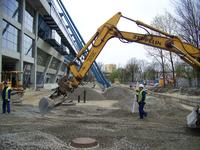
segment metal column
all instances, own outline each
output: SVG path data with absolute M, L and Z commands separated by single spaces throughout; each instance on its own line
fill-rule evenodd
M 46 75 L 48 70 L 50 66 L 53 59 L 53 56 L 50 56 L 49 62 L 47 64 L 43 73 L 44 76 L 43 77 L 44 81 L 43 79 L 43 82 L 45 85 Z
M 31 72 L 32 72 L 31 75 L 32 73 L 31 77 L 31 80 L 33 84 L 33 88 L 36 89 L 37 87 L 37 82 L 36 84 L 37 80 L 36 81 L 37 77 L 37 46 L 38 32 L 38 17 L 39 15 L 37 10 L 35 13 L 34 22 L 35 22 L 34 26 L 35 36 L 33 50 L 34 50 L 33 54 L 34 52 L 34 64 L 33 64 Z
M 20 9 L 19 14 L 20 12 L 20 14 L 21 30 L 19 36 L 19 43 L 20 57 L 19 64 L 18 68 L 19 66 L 18 70 L 22 72 L 23 72 L 23 68 L 24 54 L 24 24 L 25 20 L 24 22 L 25 18 L 25 2 L 26 4 L 25 0 L 21 0 Z M 21 83 L 19 84 L 23 85 L 23 75 L 24 74 L 20 75 L 20 81 Z
M 61 68 L 63 64 L 63 62 L 60 62 L 60 64 L 58 66 L 55 76 L 54 82 L 56 82 L 57 77 Z

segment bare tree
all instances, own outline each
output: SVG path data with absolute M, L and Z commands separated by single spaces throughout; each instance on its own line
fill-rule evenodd
M 200 36 L 199 38 L 200 32 L 200 11 L 199 13 L 200 1 L 198 0 L 175 0 L 176 6 L 176 12 L 178 17 L 177 18 L 179 19 L 176 19 L 179 26 L 179 34 L 185 41 L 194 45 L 199 48 L 200 46 Z
M 165 70 L 167 69 L 165 65 L 167 64 L 167 62 L 168 60 L 171 65 L 170 69 L 172 73 L 172 77 L 174 82 L 174 88 L 176 85 L 175 71 L 174 66 L 174 54 L 173 56 L 172 52 L 164 52 L 164 51 L 160 49 L 153 49 L 157 51 L 155 56 L 155 53 L 152 53 L 152 51 L 149 51 L 149 54 L 153 56 L 160 63 L 162 70 L 163 77 L 164 83 L 164 87 L 165 85 Z M 153 21 L 152 25 L 161 30 L 166 32 L 170 34 L 176 34 L 177 27 L 175 19 L 174 19 L 170 13 L 166 12 L 165 13 L 164 15 L 159 15 L 154 18 Z M 157 59 L 160 58 L 159 60 Z
M 139 68 L 138 61 L 136 58 L 131 58 L 127 63 L 126 67 L 124 68 L 126 68 L 126 72 L 129 76 L 131 78 L 131 82 L 133 82 L 137 80 L 137 76 L 139 72 Z
M 162 30 L 170 34 L 174 34 L 173 35 L 177 34 L 177 26 L 175 18 L 168 12 L 165 13 L 165 14 L 161 16 L 157 16 L 155 19 L 155 23 L 156 22 L 158 27 Z M 172 52 L 169 52 L 169 61 L 171 65 L 172 75 L 173 79 L 174 87 L 176 86 L 176 81 L 175 74 L 174 61 Z
M 162 49 L 154 48 L 149 48 L 145 49 L 147 50 L 149 56 L 153 57 L 154 60 L 160 64 L 160 67 L 162 71 L 162 74 L 164 86 L 165 88 L 165 81 L 166 81 L 165 77 L 166 77 L 165 73 L 166 67 L 165 66 L 166 62 L 165 58 L 163 54 L 164 51 Z
M 144 78 L 147 80 L 153 80 L 157 79 L 158 75 L 158 71 L 156 69 L 156 63 L 152 62 L 146 66 L 144 71 L 143 74 L 144 74 Z
M 187 42 L 192 44 L 199 48 L 200 48 L 200 1 L 198 0 L 174 0 L 173 2 L 175 3 L 177 16 L 178 16 L 176 20 L 177 20 L 179 28 L 179 36 L 184 40 Z M 200 87 L 200 69 L 196 68 L 197 86 Z

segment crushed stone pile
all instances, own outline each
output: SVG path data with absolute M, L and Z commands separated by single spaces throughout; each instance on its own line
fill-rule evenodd
M 123 149 L 132 150 L 139 150 L 143 149 L 145 150 L 150 149 L 150 146 L 146 145 L 148 144 L 142 143 L 138 141 L 134 143 L 132 143 L 127 139 L 129 138 L 125 137 L 119 140 L 115 140 L 114 143 L 114 147 L 111 148 L 111 150 L 119 150 Z
M 67 100 L 76 100 L 78 99 L 78 95 L 80 95 L 80 99 L 83 100 L 84 98 L 84 91 L 86 91 L 86 100 L 105 100 L 105 98 L 102 94 L 102 93 L 99 92 L 92 88 L 86 87 L 78 87 L 78 88 L 74 90 L 74 92 L 68 94 L 68 96 Z
M 106 99 L 115 100 L 128 99 L 126 98 L 131 97 L 131 93 L 130 90 L 124 87 L 116 86 L 112 86 L 114 87 L 111 87 L 105 90 L 105 92 L 103 94 Z
M 36 132 L 25 132 L 9 134 L 4 134 L 0 136 L 0 149 L 38 149 L 59 150 L 65 150 L 69 149 L 69 148 L 66 143 L 65 143 L 52 135 L 38 131 Z

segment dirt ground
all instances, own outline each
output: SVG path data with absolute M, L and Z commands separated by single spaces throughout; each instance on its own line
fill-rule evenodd
M 46 150 L 59 150 L 70 149 L 69 145 L 72 139 L 79 137 L 88 137 L 96 139 L 99 143 L 99 150 L 106 150 L 167 150 L 181 149 L 184 150 L 200 150 L 200 131 L 188 129 L 186 126 L 186 116 L 191 112 L 172 100 L 161 99 L 147 95 L 146 105 L 145 109 L 148 113 L 148 117 L 143 120 L 140 120 L 136 109 L 136 113 L 132 114 L 130 111 L 133 100 L 133 95 L 131 90 L 129 96 L 123 99 L 111 100 L 88 100 L 86 103 L 74 101 L 77 104 L 69 106 L 63 105 L 56 108 L 44 116 L 40 115 L 37 105 L 39 99 L 43 96 L 50 94 L 50 91 L 40 91 L 36 92 L 32 91 L 27 91 L 28 94 L 25 94 L 23 104 L 12 105 L 11 114 L 0 114 L 0 150 L 7 150 L 20 149 L 33 150 L 37 149 Z

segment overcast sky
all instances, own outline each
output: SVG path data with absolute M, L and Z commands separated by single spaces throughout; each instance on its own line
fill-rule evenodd
M 62 0 L 64 4 L 76 26 L 83 38 L 86 43 L 93 35 L 96 31 L 99 26 L 100 26 L 118 12 L 122 12 L 122 15 L 133 19 L 142 21 L 148 24 L 150 24 L 153 19 L 156 15 L 162 15 L 165 11 L 170 10 L 171 6 L 170 0 L 97 0 Z M 105 64 L 116 64 L 122 66 L 126 64 L 128 60 L 134 57 L 138 59 L 144 59 L 148 60 L 149 59 L 146 54 L 146 52 L 143 45 L 135 43 L 126 44 L 121 42 L 117 39 L 110 39 L 107 43 L 98 57 L 96 61 Z M 142 33 L 141 29 L 137 27 L 134 23 L 121 19 L 118 28 L 124 31 L 129 31 L 138 33 Z

